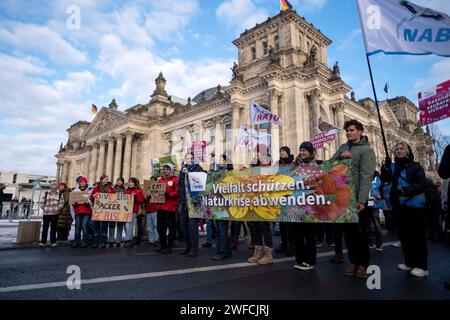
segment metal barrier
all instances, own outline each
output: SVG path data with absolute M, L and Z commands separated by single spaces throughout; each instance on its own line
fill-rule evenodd
M 0 215 L 0 219 L 18 220 L 25 219 L 29 220 L 34 219 L 42 218 L 42 210 L 39 205 L 39 202 L 32 202 L 22 203 L 15 204 L 11 202 L 3 202 L 1 206 Z

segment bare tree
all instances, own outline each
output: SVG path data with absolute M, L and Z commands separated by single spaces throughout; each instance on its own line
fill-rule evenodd
M 428 127 L 429 134 L 433 137 L 434 141 L 433 149 L 434 153 L 434 160 L 436 167 L 437 168 L 444 152 L 446 146 L 450 144 L 450 136 L 446 135 L 445 136 L 436 124 L 430 124 Z

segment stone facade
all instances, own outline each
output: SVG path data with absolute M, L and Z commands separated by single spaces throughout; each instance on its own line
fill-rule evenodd
M 69 138 L 67 144 L 57 154 L 57 180 L 73 182 L 78 175 L 88 176 L 90 182 L 96 181 L 104 173 L 112 179 L 122 176 L 126 179 L 134 175 L 141 180 L 150 178 L 152 171 L 152 159 L 170 155 L 180 164 L 192 141 L 208 141 L 207 154 L 228 154 L 234 163 L 250 163 L 252 154 L 234 146 L 239 125 L 250 126 L 249 101 L 253 100 L 269 109 L 284 120 L 284 126 L 260 126 L 271 134 L 270 148 L 273 160 L 278 160 L 279 146 L 287 145 L 296 153 L 299 144 L 318 132 L 319 121 L 325 121 L 342 129 L 345 119 L 355 118 L 363 123 L 371 145 L 375 148 L 379 164 L 385 155 L 374 101 L 368 98 L 357 101 L 351 87 L 341 80 L 338 63 L 331 70 L 327 65 L 327 47 L 332 41 L 294 11 L 286 10 L 245 32 L 232 43 L 238 48 L 238 63 L 232 67 L 232 79 L 228 85 L 214 87 L 201 92 L 193 99 L 184 100 L 169 95 L 165 90 L 166 80 L 162 73 L 155 79 L 156 87 L 148 103 L 136 105 L 124 111 L 119 111 L 115 100 L 106 108 L 102 108 L 92 122 L 79 122 L 68 128 Z M 407 141 L 425 168 L 431 171 L 432 139 L 417 124 L 417 107 L 404 96 L 379 103 L 389 148 L 399 139 Z M 340 143 L 347 141 L 343 130 L 336 141 L 328 143 L 318 153 L 319 158 L 326 159 L 332 156 Z M 351 98 L 346 97 L 351 91 Z

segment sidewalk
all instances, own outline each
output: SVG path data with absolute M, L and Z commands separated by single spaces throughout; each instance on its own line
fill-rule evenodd
M 19 249 L 24 249 L 36 247 L 37 249 L 37 243 L 33 244 L 20 244 L 16 243 L 18 227 L 20 221 L 42 221 L 42 219 L 37 218 L 28 220 L 24 219 L 14 219 L 11 221 L 7 219 L 0 219 L 0 250 Z M 74 235 L 74 229 L 73 227 L 69 236 L 69 239 L 73 239 Z

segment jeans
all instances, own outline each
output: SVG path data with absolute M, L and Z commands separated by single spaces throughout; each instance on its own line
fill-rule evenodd
M 133 239 L 133 233 L 134 225 L 136 218 L 137 214 L 133 213 L 131 222 L 129 222 L 125 223 L 125 240 L 128 241 L 132 241 Z
M 83 231 L 83 243 L 87 244 L 88 242 L 88 224 L 90 223 L 91 219 L 91 215 L 87 214 L 79 214 L 75 216 L 75 243 L 80 244 L 81 242 L 81 231 Z
M 253 221 L 252 222 L 248 222 L 248 225 L 250 229 L 252 240 L 254 244 L 260 246 L 264 245 L 266 246 L 272 248 L 273 246 L 273 241 L 270 223 L 270 222 L 263 221 L 265 222 L 255 221 L 257 222 Z M 264 239 L 264 244 L 263 243 L 263 237 Z
M 222 220 L 218 220 L 217 223 L 218 235 L 217 250 L 216 254 L 221 255 L 228 257 L 231 256 L 231 249 L 229 245 L 229 241 L 228 230 L 229 221 Z
M 50 240 L 52 244 L 57 242 L 56 241 L 56 232 L 58 220 L 59 215 L 58 214 L 54 215 L 44 215 L 43 218 L 43 226 L 41 238 L 41 242 L 45 244 L 47 242 L 47 238 L 49 226 L 50 226 Z
M 213 230 L 215 222 L 216 221 L 210 220 L 212 219 L 207 219 L 206 224 L 206 234 L 207 232 L 206 238 L 206 242 L 208 243 L 212 243 Z
M 198 227 L 199 223 L 199 219 L 189 218 L 187 208 L 185 203 L 182 203 L 181 207 L 180 216 L 181 224 L 183 228 L 183 232 L 186 243 L 186 248 L 189 249 L 193 247 L 197 248 L 199 244 L 199 231 Z
M 122 238 L 123 228 L 125 223 L 121 222 L 109 222 L 109 228 L 108 243 L 113 243 L 115 242 L 120 244 L 122 240 Z M 116 235 L 114 238 L 114 234 L 116 233 Z
M 159 237 L 157 231 L 157 213 L 155 212 L 148 212 L 147 215 L 147 225 L 148 235 L 148 239 L 150 242 L 154 242 L 159 240 Z
M 106 244 L 107 242 L 107 237 L 109 221 L 95 221 L 94 236 L 94 241 L 98 244 Z
M 143 233 L 143 224 L 145 216 L 146 215 L 140 214 L 139 213 L 136 217 L 137 234 L 136 239 L 136 243 L 139 245 L 142 239 Z
M 375 243 L 377 248 L 381 247 L 382 245 L 382 232 L 380 224 L 379 213 L 379 209 L 373 208 L 369 208 L 369 228 L 368 239 L 369 245 L 373 244 L 372 234 L 376 235 L 375 236 Z M 373 225 L 373 229 L 372 231 L 372 227 Z

